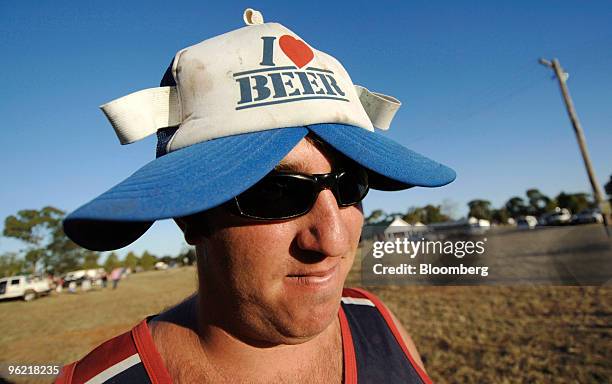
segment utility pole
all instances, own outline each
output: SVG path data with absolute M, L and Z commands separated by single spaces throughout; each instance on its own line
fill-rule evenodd
M 574 130 L 593 192 L 594 197 L 602 213 L 604 227 L 609 238 L 610 236 L 608 225 L 608 216 L 610 212 L 610 208 L 608 204 L 603 198 L 603 194 L 594 172 L 586 144 L 585 137 L 566 83 L 567 79 L 570 76 L 565 72 L 556 58 L 551 61 L 540 58 L 539 63 L 553 69 L 563 96 L 566 108 Z

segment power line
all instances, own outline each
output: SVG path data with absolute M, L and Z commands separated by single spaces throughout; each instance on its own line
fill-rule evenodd
M 504 102 L 541 84 L 547 78 L 540 76 L 535 76 L 537 71 L 530 62 L 526 62 L 514 71 L 502 77 L 490 85 L 475 92 L 459 96 L 462 102 L 458 103 L 449 111 L 448 104 L 446 107 L 447 113 L 441 114 L 433 112 L 429 115 L 432 119 L 430 125 L 440 127 L 428 130 L 423 134 L 410 139 L 411 142 L 419 141 L 450 130 L 455 130 L 459 126 L 480 114 L 494 108 Z M 570 52 L 575 55 L 586 50 L 591 50 L 601 43 L 612 40 L 612 33 L 575 44 L 570 44 L 551 50 L 559 53 Z M 575 65 L 575 69 L 580 69 L 604 59 L 612 57 L 608 49 L 597 49 L 598 55 L 587 60 L 583 60 Z M 512 52 L 514 56 L 517 52 Z

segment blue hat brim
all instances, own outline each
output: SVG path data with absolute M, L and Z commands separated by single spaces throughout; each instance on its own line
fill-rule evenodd
M 396 190 L 419 186 L 433 187 L 448 184 L 456 177 L 454 171 L 447 167 L 414 152 L 377 133 L 351 126 L 339 124 L 319 124 L 302 127 L 282 128 L 224 137 L 199 143 L 171 152 L 148 163 L 126 179 L 98 197 L 69 214 L 64 221 L 64 231 L 74 242 L 88 249 L 102 251 L 117 249 L 128 245 L 143 235 L 156 220 L 186 216 L 218 206 L 252 186 L 269 172 L 311 131 L 338 151 L 371 171 L 371 188 L 385 190 Z
M 370 184 L 373 189 L 389 191 L 406 189 L 414 186 L 431 187 L 437 187 L 445 185 L 453 181 L 456 177 L 455 171 L 448 167 L 415 152 L 401 145 L 379 133 L 352 126 L 339 124 L 319 124 L 307 126 L 314 133 L 337 150 L 374 173 L 370 175 Z

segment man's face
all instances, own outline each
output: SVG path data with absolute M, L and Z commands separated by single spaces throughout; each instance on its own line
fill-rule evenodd
M 339 208 L 332 191 L 322 190 L 309 214 L 283 221 L 261 222 L 235 216 L 220 208 L 207 212 L 206 220 L 212 227 L 211 232 L 200 237 L 192 233 L 190 241 L 197 245 L 199 264 L 200 289 L 204 302 L 214 307 L 209 311 L 217 311 L 214 320 L 236 333 L 253 341 L 292 344 L 306 341 L 322 332 L 334 319 L 337 313 L 344 282 L 353 262 L 363 223 L 361 205 Z M 309 174 L 330 173 L 334 168 L 334 161 L 326 151 L 304 139 L 281 162 L 283 168 Z

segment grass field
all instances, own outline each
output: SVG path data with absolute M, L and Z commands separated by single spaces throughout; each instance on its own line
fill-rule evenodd
M 154 314 L 186 297 L 196 289 L 195 267 L 186 267 L 164 271 L 146 272 L 130 275 L 128 279 L 123 279 L 116 290 L 108 288 L 74 294 L 63 293 L 41 298 L 32 302 L 13 301 L 0 303 L 0 312 L 2 316 L 2 331 L 0 335 L 0 362 L 23 363 L 50 363 L 62 365 L 77 360 L 106 339 L 131 329 L 138 321 L 149 315 Z M 48 382 L 48 379 L 30 382 Z
M 519 285 L 513 286 L 438 287 L 431 286 L 370 287 L 398 316 L 412 336 L 422 356 L 429 373 L 435 383 L 606 383 L 612 376 L 612 287 L 560 287 Z M 105 289 L 85 293 L 53 295 L 28 303 L 17 301 L 0 303 L 2 326 L 0 334 L 0 362 L 25 363 L 51 363 L 64 364 L 78 359 L 104 340 L 129 329 L 145 316 L 156 313 L 188 296 L 196 287 L 195 268 L 188 267 L 170 270 L 135 274 L 121 282 L 117 290 Z M 346 285 L 356 286 L 360 280 L 357 263 Z M 37 382 L 49 382 L 49 378 Z

